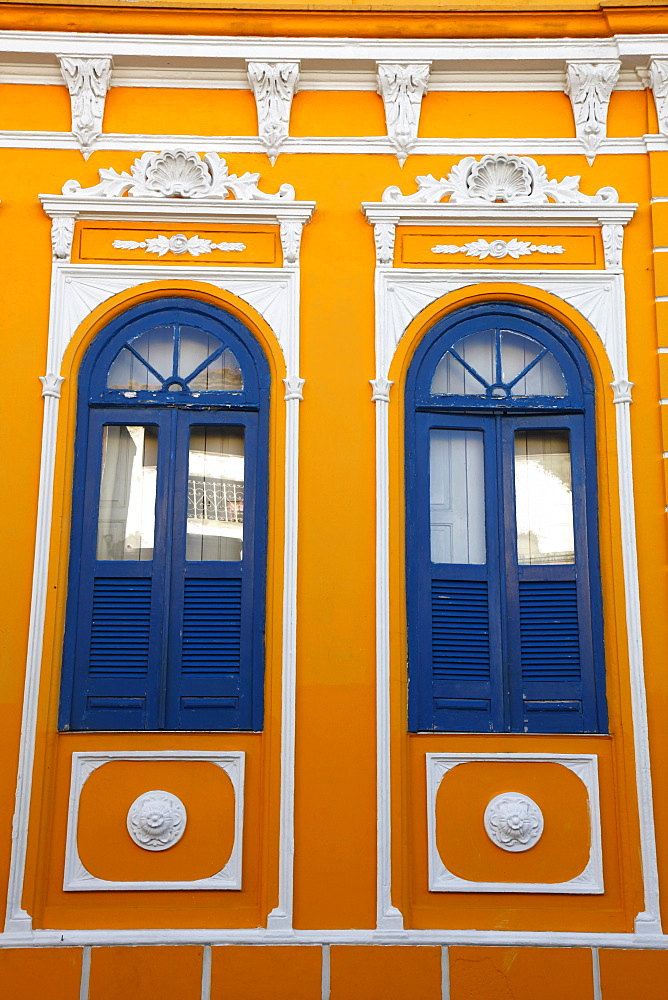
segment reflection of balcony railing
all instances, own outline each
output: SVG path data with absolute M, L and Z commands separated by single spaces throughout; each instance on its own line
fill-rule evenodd
M 244 497 L 244 487 L 242 483 L 216 479 L 203 479 L 190 477 L 188 484 L 188 520 L 210 520 L 239 523 L 243 522 Z

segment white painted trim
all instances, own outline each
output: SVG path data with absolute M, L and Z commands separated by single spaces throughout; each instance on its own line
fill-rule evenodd
M 331 965 L 330 944 L 322 944 L 321 971 L 321 1000 L 330 1000 L 331 986 Z
M 148 59 L 200 57 L 223 60 L 250 58 L 266 61 L 300 59 L 350 61 L 355 62 L 378 59 L 400 62 L 431 60 L 437 63 L 449 62 L 499 60 L 515 65 L 523 59 L 538 62 L 577 59 L 583 61 L 609 60 L 623 56 L 628 58 L 668 55 L 668 34 L 628 35 L 620 34 L 609 38 L 517 39 L 490 38 L 384 39 L 361 38 L 200 36 L 43 31 L 19 31 L 7 30 L 0 35 L 0 52 L 4 53 L 94 55 L 103 54 Z
M 429 890 L 435 892 L 506 893 L 537 893 L 600 894 L 604 892 L 598 776 L 598 757 L 594 754 L 504 753 L 442 753 L 426 753 L 427 781 L 427 811 Z M 519 883 L 484 881 L 472 881 L 461 878 L 448 870 L 438 851 L 436 835 L 436 802 L 441 782 L 446 774 L 459 765 L 475 761 L 482 762 L 513 762 L 556 763 L 570 770 L 580 779 L 587 789 L 590 827 L 590 854 L 586 865 L 582 872 L 568 881 L 557 883 Z
M 596 202 L 585 204 L 528 204 L 494 203 L 473 205 L 453 203 L 449 201 L 430 204 L 405 204 L 400 201 L 389 201 L 362 204 L 362 210 L 371 224 L 426 226 L 502 226 L 519 225 L 573 227 L 608 225 L 625 226 L 633 217 L 637 208 L 637 204 L 627 204 Z
M 372 381 L 372 399 L 375 403 L 376 443 L 376 698 L 377 844 L 377 930 L 403 933 L 403 914 L 392 904 L 391 883 L 391 764 L 390 745 L 391 723 L 390 700 L 390 620 L 389 587 L 384 584 L 389 580 L 389 507 L 387 500 L 389 493 L 389 452 L 388 419 L 389 394 L 392 383 L 385 379 Z
M 83 948 L 82 960 L 79 1000 L 89 1000 L 90 975 L 91 959 L 91 949 L 88 945 Z
M 410 929 L 399 935 L 391 931 L 384 932 L 370 929 L 341 929 L 270 931 L 262 928 L 236 929 L 212 928 L 175 929 L 66 929 L 37 930 L 32 933 L 0 933 L 0 948 L 33 947 L 84 947 L 161 945 L 167 946 L 244 944 L 257 946 L 294 945 L 406 945 L 572 948 L 598 948 L 644 950 L 668 950 L 668 934 L 645 935 L 621 932 L 525 931 L 511 931 L 464 929 Z
M 210 1000 L 211 992 L 212 955 L 211 945 L 205 945 L 203 949 L 202 960 L 201 995 L 201 1000 Z
M 446 944 L 441 947 L 441 1000 L 450 1000 L 450 963 L 449 948 Z
M 241 890 L 242 868 L 245 754 L 241 751 L 86 751 L 72 753 L 72 763 L 65 854 L 63 891 L 199 890 Z M 209 877 L 193 880 L 105 880 L 90 874 L 79 856 L 77 839 L 80 801 L 83 787 L 92 773 L 106 764 L 114 761 L 153 762 L 160 761 L 211 762 L 227 774 L 233 786 L 235 801 L 233 846 L 228 860 L 220 870 Z
M 600 969 L 600 962 L 598 948 L 591 948 L 592 962 L 593 999 L 594 1000 L 602 1000 Z
M 299 270 L 292 268 L 228 268 L 134 264 L 130 265 L 89 265 L 53 263 L 47 361 L 47 385 L 57 384 L 63 354 L 77 327 L 94 308 L 121 291 L 153 281 L 197 280 L 234 293 L 258 311 L 274 331 L 285 357 L 288 378 L 299 378 Z M 51 391 L 44 393 L 45 403 L 29 636 L 8 889 L 5 931 L 29 937 L 32 932 L 31 916 L 22 909 L 38 705 L 52 512 L 59 397 Z M 283 705 L 281 780 L 281 821 L 279 847 L 279 907 L 288 926 L 292 919 L 292 858 L 294 847 L 293 807 L 294 797 L 294 759 L 284 753 L 287 742 L 294 739 L 294 709 Z M 296 545 L 295 527 L 298 514 L 297 476 L 292 475 L 286 479 L 285 499 L 286 544 Z M 296 550 L 284 563 L 283 586 L 283 606 L 296 620 Z M 283 636 L 282 682 L 286 691 L 293 690 L 296 655 L 293 623 L 288 640 L 286 623 Z M 297 427 L 293 416 L 290 436 L 286 441 L 285 469 L 296 468 Z M 285 725 L 293 729 L 286 734 Z
M 584 155 L 580 139 L 565 137 L 540 138 L 532 137 L 460 138 L 434 137 L 417 139 L 410 154 L 456 156 L 496 153 L 501 147 L 508 153 L 536 156 L 559 155 Z M 223 154 L 266 153 L 265 149 L 258 136 L 212 136 L 106 132 L 94 144 L 93 151 L 124 151 L 139 152 L 177 146 L 188 151 L 197 152 L 203 149 Z M 325 136 L 298 137 L 290 136 L 285 141 L 281 152 L 294 154 L 379 155 L 395 155 L 394 149 L 386 136 L 351 136 L 347 137 Z M 50 131 L 0 130 L 0 148 L 79 149 L 78 144 L 71 132 Z M 668 151 L 668 136 L 654 135 L 625 137 L 609 137 L 603 140 L 597 152 L 612 155 L 645 154 L 649 151 Z
M 236 60 L 237 65 L 208 65 L 194 55 L 185 66 L 177 67 L 138 61 L 115 67 L 111 86 L 123 88 L 248 90 L 248 83 L 243 60 Z M 475 72 L 457 69 L 445 69 L 431 74 L 429 92 L 563 92 L 565 77 L 563 68 L 508 69 L 499 63 L 498 68 L 486 68 Z M 299 91 L 376 91 L 376 76 L 372 68 L 349 69 L 337 66 L 333 61 L 327 69 L 307 69 L 300 72 Z M 58 70 L 45 61 L 35 62 L 6 62 L 0 65 L 0 84 L 62 85 L 62 78 Z M 626 91 L 643 90 L 644 86 L 635 70 L 629 69 L 621 72 L 615 89 Z
M 410 323 L 426 306 L 452 291 L 482 283 L 519 283 L 546 291 L 562 299 L 580 312 L 597 332 L 607 353 L 616 381 L 628 380 L 624 280 L 622 271 L 564 271 L 558 272 L 493 269 L 449 270 L 397 269 L 376 267 L 376 380 L 386 379 L 398 344 Z M 638 799 L 643 886 L 645 911 L 637 919 L 637 929 L 648 942 L 661 933 L 659 889 L 653 809 L 650 750 L 647 723 L 637 563 L 629 402 L 625 401 L 615 406 L 618 438 L 618 469 L 621 515 L 621 534 L 631 686 L 636 780 Z M 377 557 L 377 600 L 382 592 L 390 593 L 385 558 Z M 385 524 L 389 508 L 389 491 L 380 480 L 377 485 L 377 509 Z M 391 759 L 389 742 L 379 730 L 377 753 Z M 389 459 L 379 451 L 387 445 L 377 436 L 377 463 L 379 467 Z M 389 551 L 389 533 L 382 538 L 378 535 L 378 547 Z M 385 679 L 387 667 L 377 664 L 378 684 Z M 378 857 L 379 868 L 389 866 L 389 858 Z

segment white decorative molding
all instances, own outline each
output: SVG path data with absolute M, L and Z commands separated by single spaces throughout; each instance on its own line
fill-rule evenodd
M 53 373 L 48 373 L 47 375 L 38 377 L 43 386 L 41 394 L 43 398 L 48 396 L 59 400 L 61 396 L 61 386 L 64 380 L 62 376 L 57 375 Z
M 506 792 L 493 797 L 488 804 L 483 815 L 483 821 L 486 833 L 491 841 L 502 850 L 515 853 L 528 851 L 540 840 L 544 827 L 544 820 L 542 812 L 536 802 L 525 794 L 513 792 Z
M 659 132 L 664 136 L 668 136 L 668 58 L 652 58 L 649 64 L 649 70 L 642 74 L 645 84 L 652 90 L 655 104 L 659 128 Z
M 565 248 L 561 245 L 535 244 L 530 241 L 524 241 L 513 238 L 509 240 L 499 239 L 488 240 L 481 238 L 477 240 L 461 245 L 437 245 L 431 248 L 431 252 L 435 254 L 453 254 L 462 253 L 482 260 L 490 256 L 496 259 L 502 259 L 508 256 L 515 259 L 535 253 L 548 254 L 561 254 L 565 252 Z
M 285 387 L 284 401 L 294 400 L 303 401 L 303 387 L 306 380 L 295 375 L 283 379 Z
M 295 200 L 295 191 L 291 184 L 282 184 L 275 194 L 263 192 L 258 188 L 259 174 L 230 175 L 225 159 L 212 152 L 202 155 L 177 148 L 156 152 L 145 152 L 133 162 L 129 172 L 119 172 L 112 168 L 99 169 L 100 183 L 84 189 L 77 180 L 69 180 L 63 186 L 63 195 L 75 198 L 119 198 L 124 196 L 137 198 L 228 199 L 231 193 L 239 201 L 252 201 Z
M 300 221 L 285 221 L 281 222 L 279 230 L 283 256 L 283 266 L 298 266 L 303 225 Z
M 70 95 L 72 124 L 71 131 L 78 141 L 84 159 L 88 159 L 96 142 L 102 133 L 105 99 L 111 83 L 112 67 L 112 56 L 70 56 L 58 54 L 60 69 Z
M 391 387 L 394 383 L 385 378 L 377 378 L 369 381 L 372 387 L 372 402 L 381 402 L 390 403 L 390 391 Z
M 430 70 L 430 62 L 420 62 L 400 63 L 378 61 L 377 66 L 377 90 L 383 99 L 388 139 L 395 150 L 398 161 L 402 166 L 414 146 L 417 138 L 422 99 L 427 90 Z
M 595 195 L 587 195 L 579 190 L 579 176 L 568 176 L 559 181 L 549 179 L 545 168 L 530 157 L 500 153 L 485 155 L 479 161 L 473 156 L 467 156 L 454 166 L 446 178 L 437 179 L 430 175 L 416 177 L 419 191 L 405 196 L 397 186 L 390 186 L 383 193 L 382 202 L 397 205 L 436 205 L 448 196 L 451 205 L 490 205 L 500 203 L 516 205 L 546 205 L 551 202 L 560 205 L 592 205 L 618 203 L 617 191 L 611 187 L 601 188 Z
M 146 223 L 191 223 L 276 224 L 280 226 L 286 262 L 297 267 L 300 242 L 301 228 L 311 219 L 315 202 L 296 201 L 293 186 L 284 182 L 274 194 L 262 192 L 258 186 L 260 174 L 230 175 L 225 160 L 216 153 L 199 153 L 177 148 L 158 153 L 146 152 L 132 163 L 130 172 L 104 168 L 99 171 L 100 183 L 84 189 L 76 179 L 63 184 L 62 195 L 39 195 L 44 209 L 52 219 L 52 239 L 55 261 L 66 261 L 70 259 L 75 220 L 79 219 L 96 220 L 134 219 Z M 197 236 L 185 245 L 183 233 L 171 237 L 173 252 L 209 252 Z M 211 242 L 210 249 L 232 250 L 241 248 L 241 244 L 215 244 Z M 147 245 L 146 252 L 155 252 L 153 245 L 160 247 L 166 237 L 157 237 L 158 244 Z
M 216 752 L 212 751 L 93 751 L 73 752 L 68 813 L 63 890 L 70 891 L 196 890 L 201 889 L 236 890 L 241 889 L 243 831 L 245 754 L 241 751 Z M 77 839 L 80 801 L 83 788 L 90 775 L 111 761 L 156 762 L 211 762 L 225 772 L 230 780 L 234 791 L 234 841 L 229 858 L 221 870 L 206 878 L 189 880 L 107 880 L 96 877 L 86 869 L 79 855 Z M 137 844 L 147 850 L 163 850 L 175 843 L 182 835 L 186 820 L 184 806 L 176 796 L 169 792 L 155 791 L 141 796 L 130 807 L 127 823 L 128 831 Z M 165 799 L 150 822 L 163 821 L 167 838 L 170 819 L 175 836 L 165 845 L 151 843 L 161 837 L 151 837 L 146 814 L 142 818 L 140 806 L 135 813 L 135 806 L 145 800 L 155 809 L 158 803 L 157 796 L 165 796 L 172 804 L 165 810 Z M 183 811 L 179 818 L 179 803 Z
M 255 97 L 257 111 L 259 139 L 265 148 L 271 163 L 274 164 L 289 133 L 289 124 L 292 101 L 299 83 L 299 62 L 293 61 L 263 62 L 248 61 L 247 66 L 248 80 Z
M 397 345 L 412 320 L 429 304 L 460 288 L 488 283 L 521 282 L 552 294 L 570 304 L 586 318 L 602 340 L 616 381 L 628 380 L 624 279 L 620 271 L 531 272 L 494 269 L 465 270 L 376 268 L 376 376 L 387 378 Z M 640 844 L 645 910 L 636 917 L 635 930 L 651 946 L 662 939 L 651 769 L 644 674 L 636 540 L 634 491 L 629 401 L 621 401 L 616 409 L 621 536 L 634 740 L 634 757 L 640 828 Z M 377 703 L 379 722 L 377 733 L 377 795 L 379 804 L 378 823 L 378 892 L 388 906 L 391 900 L 390 832 L 389 649 L 389 499 L 387 405 L 376 408 L 377 489 L 376 496 Z M 602 220 L 624 225 L 633 215 L 636 205 L 616 205 L 600 210 L 620 212 L 615 218 L 604 215 Z M 377 204 L 363 206 L 370 221 L 382 220 L 385 206 Z M 517 224 L 526 224 L 526 216 L 513 209 Z M 569 214 L 582 208 L 576 206 L 559 210 Z M 505 212 L 511 207 L 497 206 Z
M 374 238 L 376 250 L 376 262 L 378 266 L 387 265 L 392 265 L 394 257 L 395 238 L 396 228 L 396 220 L 392 222 L 382 222 L 374 224 Z
M 598 757 L 593 754 L 504 753 L 426 753 L 429 890 L 439 892 L 465 892 L 602 894 L 604 892 L 598 774 Z M 467 763 L 480 762 L 509 762 L 556 763 L 573 772 L 583 783 L 587 791 L 590 828 L 590 851 L 588 860 L 582 872 L 569 880 L 558 883 L 473 881 L 461 878 L 448 870 L 438 851 L 436 835 L 436 803 L 439 789 L 444 776 L 456 766 Z M 518 798 L 524 800 L 526 811 L 520 818 L 521 833 L 517 839 L 502 818 L 502 810 L 490 810 L 490 806 L 498 800 L 510 800 L 513 793 L 503 793 L 491 801 L 485 813 L 484 823 L 487 833 L 497 846 L 513 851 L 526 850 L 537 842 L 543 829 L 540 811 L 534 802 L 523 793 L 518 793 Z M 491 813 L 495 813 L 496 827 L 491 826 Z
M 239 242 L 234 243 L 226 242 L 217 243 L 209 239 L 201 238 L 197 236 L 187 237 L 183 234 L 175 234 L 169 237 L 162 235 L 155 237 L 147 237 L 144 241 L 114 240 L 112 246 L 118 249 L 144 249 L 146 253 L 154 253 L 161 257 L 170 252 L 177 254 L 188 254 L 195 257 L 217 250 L 224 252 L 238 252 L 246 249 L 246 244 Z
M 69 261 L 70 259 L 73 242 L 75 223 L 75 219 L 70 216 L 63 216 L 55 215 L 52 220 L 51 232 L 52 252 L 52 257 L 54 261 Z
M 172 265 L 143 264 L 104 265 L 54 263 L 53 268 L 48 343 L 47 372 L 59 373 L 65 351 L 81 322 L 99 305 L 121 292 L 151 282 L 207 281 L 211 286 L 234 293 L 259 312 L 274 333 L 284 354 L 288 377 L 299 370 L 299 273 L 296 269 L 251 267 L 241 268 L 207 266 L 205 273 L 195 264 Z M 59 399 L 48 393 L 45 398 L 32 597 L 19 758 L 5 927 L 6 932 L 25 936 L 32 934 L 32 918 L 22 907 L 32 784 L 52 523 L 54 475 Z M 281 685 L 282 691 L 280 832 L 279 837 L 279 902 L 272 922 L 277 934 L 292 928 L 294 833 L 294 770 L 297 570 L 299 401 L 293 398 L 286 402 L 286 438 L 285 455 L 283 596 Z M 312 203 L 300 203 L 307 219 L 314 208 Z M 169 204 L 185 204 L 179 198 Z
M 618 379 L 611 383 L 610 383 L 613 390 L 613 401 L 615 404 L 630 403 L 632 402 L 632 389 L 635 384 L 627 379 Z
M 601 227 L 601 231 L 604 250 L 605 264 L 607 269 L 621 269 L 622 265 L 622 256 L 624 233 L 624 229 L 623 225 L 612 225 L 608 224 Z
M 607 114 L 611 95 L 617 84 L 621 65 L 619 60 L 603 62 L 590 62 L 568 61 L 566 65 L 566 75 L 565 90 L 571 101 L 575 123 L 577 137 L 582 141 L 589 164 L 593 163 L 597 152 L 606 135 Z
M 127 829 L 132 840 L 140 847 L 148 851 L 164 851 L 174 846 L 183 836 L 187 822 L 187 813 L 182 801 L 176 795 L 160 790 L 152 790 L 139 795 L 129 808 L 127 816 Z

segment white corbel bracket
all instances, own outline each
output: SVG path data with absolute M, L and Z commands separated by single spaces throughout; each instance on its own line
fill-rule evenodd
M 621 64 L 619 60 L 591 62 L 570 61 L 566 63 L 565 91 L 571 100 L 577 136 L 583 144 L 588 162 L 593 163 L 598 149 L 606 136 L 607 117 L 610 98 L 618 80 Z
M 112 56 L 95 57 L 58 55 L 62 75 L 69 92 L 71 104 L 72 133 L 78 141 L 84 159 L 88 159 L 96 142 L 102 134 L 104 112 L 106 96 L 111 83 L 112 65 Z
M 295 200 L 294 188 L 289 184 L 282 184 L 276 193 L 267 193 L 258 188 L 259 174 L 230 175 L 226 162 L 215 153 L 200 154 L 172 148 L 159 153 L 149 152 L 136 159 L 128 172 L 109 169 L 100 169 L 100 183 L 85 189 L 75 180 L 67 181 L 60 195 L 43 194 L 39 196 L 44 210 L 52 219 L 53 260 L 64 263 L 70 260 L 76 220 L 136 220 L 146 224 L 176 222 L 183 225 L 212 223 L 243 224 L 271 224 L 279 226 L 285 267 L 298 267 L 301 230 L 311 219 L 316 202 Z
M 402 166 L 417 140 L 422 100 L 427 90 L 431 63 L 427 62 L 402 63 L 379 61 L 377 65 L 377 91 L 383 98 L 388 139 L 395 150 L 398 161 Z
M 247 60 L 248 81 L 255 97 L 258 121 L 258 135 L 267 152 L 270 162 L 274 164 L 285 141 L 289 136 L 289 125 L 292 101 L 298 87 L 300 63 L 295 61 L 259 62 Z
M 637 70 L 638 75 L 645 86 L 652 90 L 657 114 L 659 131 L 663 135 L 668 135 L 668 59 L 651 59 L 647 68 Z

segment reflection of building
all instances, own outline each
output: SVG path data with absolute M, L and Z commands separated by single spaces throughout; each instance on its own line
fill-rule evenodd
M 10 469 L 22 468 L 22 506 L 4 541 L 3 751 L 0 757 L 0 874 L 8 910 L 0 944 L 0 978 L 12 1000 L 102 1000 L 156 992 L 186 1000 L 630 1000 L 666 998 L 668 858 L 664 546 L 667 376 L 668 14 L 662 6 L 583 4 L 559 12 L 500 3 L 291 3 L 51 4 L 4 5 L 0 50 L 0 228 L 4 226 L 4 467 L 14 508 Z

